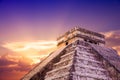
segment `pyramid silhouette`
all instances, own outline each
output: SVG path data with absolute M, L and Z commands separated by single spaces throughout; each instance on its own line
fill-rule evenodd
M 82 28 L 76 27 L 75 27 L 61 36 L 57 39 L 58 43 L 58 49 L 53 52 L 47 57 L 42 61 L 35 67 L 24 76 L 21 80 L 120 80 L 120 58 L 116 51 L 115 50 L 111 48 L 107 48 L 105 45 L 105 42 L 104 35 L 94 32 Z

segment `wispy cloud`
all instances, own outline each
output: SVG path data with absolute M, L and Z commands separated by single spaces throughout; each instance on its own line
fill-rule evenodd
M 56 41 L 36 41 L 32 42 L 13 42 L 5 43 L 0 46 L 1 49 L 4 50 L 2 49 L 7 50 L 5 51 L 9 53 L 4 53 L 1 55 L 0 56 L 0 73 L 1 71 L 0 76 L 1 76 L 0 79 L 3 80 L 8 80 L 8 78 L 3 77 L 2 78 L 3 74 L 9 75 L 11 74 L 13 75 L 18 74 L 16 75 L 20 77 L 15 78 L 17 77 L 13 78 L 14 77 L 9 78 L 9 80 L 19 79 L 21 77 L 30 70 L 38 63 L 47 56 L 49 55 L 49 53 L 53 51 L 54 49 L 55 51 L 56 45 Z
M 56 41 L 38 41 L 36 42 L 13 42 L 4 44 L 3 47 L 10 49 L 10 50 L 20 52 L 18 51 L 23 51 L 31 49 L 40 50 L 49 49 L 55 47 L 56 43 Z
M 115 49 L 115 51 L 116 49 L 120 56 L 120 30 L 115 30 L 117 31 L 113 31 L 105 32 L 104 34 L 106 37 L 106 45 L 109 47 L 111 47 Z
M 56 47 L 56 41 L 35 41 L 33 42 L 10 42 L 12 43 L 8 42 L 10 43 L 4 43 L 6 44 L 2 45 L 3 47 L 8 49 L 17 53 L 17 55 L 23 56 L 29 58 L 33 60 L 32 64 L 34 62 L 35 63 L 40 62 L 40 59 L 49 55 L 49 53 L 55 49 Z
M 1 56 L 0 57 L 0 80 L 13 80 L 18 79 L 19 80 L 19 78 L 23 76 L 26 72 L 33 68 L 35 64 L 32 64 L 31 66 L 30 62 L 33 62 L 32 59 L 26 58 L 28 57 L 24 57 L 17 55 L 9 54 L 5 54 Z M 8 79 L 8 76 L 12 75 L 10 76 L 15 75 L 15 77 L 9 77 Z M 4 77 L 5 74 L 7 77 Z

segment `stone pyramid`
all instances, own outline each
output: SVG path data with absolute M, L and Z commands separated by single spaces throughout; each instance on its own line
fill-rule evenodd
M 57 39 L 58 43 L 58 49 L 50 54 L 50 55 L 41 62 L 34 68 L 25 75 L 21 80 L 120 80 L 120 58 L 116 51 L 115 50 L 111 48 L 107 48 L 105 45 L 105 42 L 104 35 L 94 32 L 82 28 L 76 27 L 75 27 L 61 36 Z

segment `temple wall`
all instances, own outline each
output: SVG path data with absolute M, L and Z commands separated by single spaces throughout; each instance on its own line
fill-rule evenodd
M 52 70 L 51 70 L 46 73 L 45 80 L 69 80 L 70 70 L 73 63 L 74 48 L 74 47 L 72 46 L 69 47 L 65 49 L 65 54 L 61 56 L 60 57 L 60 61 L 54 64 L 53 65 Z
M 77 42 L 77 41 L 73 43 L 71 47 L 67 48 L 66 47 L 65 54 L 60 57 L 60 61 L 53 65 L 53 70 L 52 70 L 48 72 L 47 73 L 46 77 L 45 77 L 46 79 L 44 80 L 119 80 L 120 76 L 120 73 L 115 70 L 116 69 L 112 67 L 112 68 L 108 66 L 110 64 L 104 60 L 103 59 L 102 57 L 101 57 L 91 49 L 91 45 L 90 47 L 89 44 L 83 41 Z
M 105 44 L 104 36 L 98 33 L 90 31 L 80 28 L 74 28 L 72 29 L 61 36 L 57 39 L 58 41 L 58 50 L 57 50 L 51 54 L 45 59 L 37 66 L 22 78 L 21 80 L 119 80 L 120 78 L 120 70 L 117 64 L 117 67 L 112 64 L 114 64 L 119 63 L 120 59 L 117 55 L 116 56 L 112 56 L 116 54 L 114 51 L 110 49 L 103 47 Z M 110 57 L 108 54 L 111 53 L 113 54 Z M 107 55 L 106 53 L 106 52 L 108 53 Z M 111 61 L 113 62 L 110 62 Z
M 105 70 L 107 69 L 104 68 L 104 66 L 101 61 L 97 59 L 97 55 L 95 53 L 91 53 L 90 50 L 90 49 L 91 48 L 80 45 L 77 45 L 79 46 L 76 46 L 75 51 L 76 49 L 75 57 L 74 55 L 74 60 L 73 64 L 74 64 L 72 68 L 71 74 L 72 78 L 72 80 L 112 80 L 110 76 L 109 77 L 109 72 Z
M 84 41 L 79 40 L 76 38 L 77 41 L 67 46 L 67 48 L 66 48 L 60 52 L 58 56 L 56 57 L 50 62 L 38 73 L 33 76 L 30 80 L 119 80 L 120 78 L 120 72 L 115 69 L 114 66 L 109 64 L 109 62 L 102 57 L 98 53 L 94 51 L 90 44 Z M 75 38 L 73 38 L 74 41 Z
M 74 34 L 72 33 L 85 34 L 89 36 L 95 36 L 99 38 L 104 39 L 104 35 L 91 31 L 78 27 L 76 27 L 68 31 L 64 34 L 63 35 L 58 37 L 57 40 L 58 40 L 63 37 L 65 37 L 65 36 L 70 34 L 70 33 Z
M 77 37 L 75 37 L 68 40 L 64 41 L 62 41 L 58 46 L 58 48 L 65 46 L 74 42 L 78 40 L 83 41 L 84 41 L 83 38 Z
M 79 40 L 84 41 L 82 40 L 87 40 L 89 42 L 93 42 L 93 44 L 96 44 L 97 42 L 97 45 L 104 46 L 105 42 L 105 41 L 104 37 L 99 37 L 101 36 L 99 35 L 104 36 L 98 33 L 95 33 L 91 31 L 86 31 L 88 30 L 82 29 L 80 30 L 79 28 L 75 28 L 67 32 L 63 35 L 57 39 L 58 43 L 58 47 L 65 46 L 64 44 L 66 44 L 66 42 L 71 43 L 79 39 Z
M 107 70 L 108 70 L 112 79 L 113 80 L 119 80 L 120 78 L 120 72 L 117 70 L 105 60 L 103 58 L 102 61 L 106 69 Z

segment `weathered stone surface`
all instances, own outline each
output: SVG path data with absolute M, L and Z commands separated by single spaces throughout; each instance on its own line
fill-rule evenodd
M 99 45 L 94 43 L 88 42 L 90 41 L 86 41 L 80 40 L 78 37 L 78 40 L 74 39 L 70 40 L 72 42 L 64 46 L 63 46 L 59 49 L 54 52 L 50 55 L 37 66 L 22 78 L 22 80 L 120 80 L 120 57 L 118 56 L 116 51 L 112 49 L 108 48 L 107 48 L 104 46 Z M 89 33 L 95 36 L 97 36 L 96 39 L 104 40 L 104 36 L 98 34 L 93 32 L 94 33 L 90 33 L 90 32 L 83 29 L 82 28 L 83 32 L 84 32 L 88 34 Z M 77 32 L 73 33 L 77 35 L 78 32 L 76 33 Z M 69 32 L 65 34 L 70 34 L 70 32 Z M 74 32 L 75 30 L 71 31 Z M 64 36 L 60 37 L 61 38 Z M 78 29 L 77 27 L 76 29 Z

